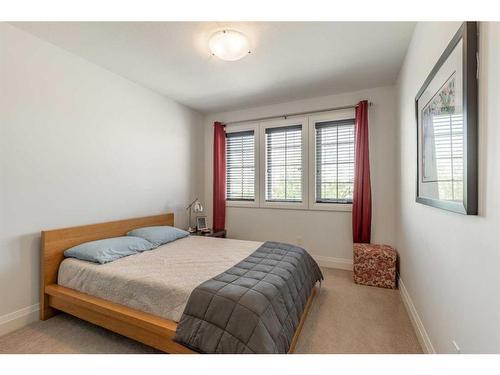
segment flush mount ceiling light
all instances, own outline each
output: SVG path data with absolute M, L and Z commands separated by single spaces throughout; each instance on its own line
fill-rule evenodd
M 209 47 L 212 54 L 225 61 L 237 61 L 250 53 L 250 43 L 247 37 L 243 34 L 235 30 L 226 29 L 221 31 L 216 32 L 209 38 Z

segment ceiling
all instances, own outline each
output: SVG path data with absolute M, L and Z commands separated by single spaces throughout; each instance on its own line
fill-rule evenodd
M 173 99 L 203 113 L 216 112 L 350 91 L 393 84 L 396 79 L 414 28 L 414 23 L 406 22 L 245 22 L 239 23 L 217 22 L 21 22 L 14 25 L 105 68 Z M 211 56 L 207 46 L 209 37 L 213 32 L 227 27 L 234 28 L 249 36 L 253 52 L 241 60 L 234 62 L 226 62 Z

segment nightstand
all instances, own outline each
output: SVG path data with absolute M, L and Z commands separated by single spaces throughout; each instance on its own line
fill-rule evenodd
M 213 237 L 226 238 L 226 233 L 228 232 L 224 229 L 222 230 L 218 230 L 210 229 L 210 232 L 202 233 L 204 232 L 199 231 L 189 234 L 193 236 L 198 236 Z

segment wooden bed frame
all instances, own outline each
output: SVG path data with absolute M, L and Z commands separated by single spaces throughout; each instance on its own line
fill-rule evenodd
M 62 311 L 165 352 L 175 354 L 197 354 L 185 346 L 173 341 L 178 323 L 170 320 L 85 294 L 69 288 L 58 286 L 57 281 L 59 267 L 64 258 L 63 252 L 69 248 L 85 242 L 124 235 L 132 229 L 149 226 L 167 225 L 174 226 L 174 213 L 160 215 L 59 229 L 41 232 L 41 260 L 40 319 L 45 320 Z M 308 299 L 305 309 L 291 343 L 289 353 L 293 353 L 302 328 L 316 293 L 316 286 Z

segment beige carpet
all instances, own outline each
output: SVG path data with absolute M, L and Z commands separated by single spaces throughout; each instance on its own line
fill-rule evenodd
M 398 291 L 355 285 L 352 280 L 352 273 L 348 271 L 323 269 L 325 280 L 322 286 L 320 295 L 315 300 L 297 345 L 296 353 L 422 353 Z M 65 314 L 61 314 L 44 322 L 37 322 L 0 338 L 0 353 L 156 353 L 156 350 Z

